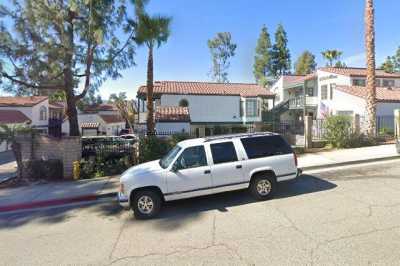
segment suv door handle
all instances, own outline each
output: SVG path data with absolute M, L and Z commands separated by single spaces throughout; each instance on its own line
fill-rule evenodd
M 205 169 L 204 174 L 210 174 L 212 172 L 210 170 L 206 170 Z
M 238 169 L 241 169 L 242 167 L 242 165 L 236 165 L 237 170 Z

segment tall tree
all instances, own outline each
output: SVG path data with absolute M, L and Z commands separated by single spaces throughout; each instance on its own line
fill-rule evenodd
M 229 59 L 235 55 L 235 51 L 238 46 L 232 42 L 231 34 L 228 32 L 220 32 L 212 39 L 208 39 L 208 46 L 210 50 L 212 59 L 212 67 L 210 73 L 213 80 L 219 83 L 229 83 L 228 75 L 228 71 L 230 64 Z
M 143 45 L 147 47 L 148 51 L 147 72 L 147 134 L 154 134 L 155 130 L 153 97 L 154 75 L 153 54 L 154 48 L 159 48 L 162 44 L 166 43 L 170 35 L 170 30 L 171 18 L 166 16 L 157 15 L 151 16 L 145 12 L 144 5 L 149 1 L 136 0 L 132 0 L 135 5 L 136 14 L 138 18 L 138 22 L 136 26 L 136 34 L 135 41 L 139 46 Z
M 393 73 L 395 72 L 395 68 L 394 57 L 388 56 L 384 62 L 381 66 L 381 70 L 382 69 L 387 73 Z
M 253 67 L 254 68 L 253 72 L 257 83 L 265 87 L 268 83 L 268 77 L 271 77 L 271 48 L 272 46 L 269 33 L 266 26 L 264 25 L 261 30 L 261 32 L 257 44 L 255 51 L 256 55 L 255 54 L 255 59 Z
M 374 9 L 374 5 L 373 0 L 366 0 L 365 5 L 365 43 L 366 47 L 367 75 L 366 85 L 367 93 L 367 101 L 368 119 L 368 133 L 371 137 L 376 135 L 376 87 L 375 78 L 376 80 L 375 71 L 375 40 Z
M 316 68 L 317 64 L 315 61 L 315 57 L 312 53 L 308 51 L 304 51 L 299 57 L 295 64 L 295 73 L 298 75 L 304 75 L 312 73 Z
M 290 52 L 288 48 L 288 43 L 287 34 L 282 24 L 279 24 L 275 34 L 275 43 L 272 49 L 272 75 L 276 78 L 282 75 L 290 73 L 291 65 L 291 59 Z
M 6 89 L 19 91 L 28 90 L 33 94 L 38 94 L 42 91 L 64 90 L 67 106 L 66 113 L 69 119 L 71 136 L 79 136 L 76 104 L 79 100 L 84 98 L 88 91 L 97 89 L 107 77 L 118 78 L 121 70 L 133 65 L 134 47 L 132 40 L 134 33 L 133 29 L 127 22 L 125 0 L 98 1 L 94 0 L 60 0 L 56 1 L 42 0 L 14 0 L 9 7 L 0 5 L 0 80 Z
M 343 52 L 335 49 L 329 50 L 329 49 L 322 52 L 321 53 L 325 60 L 327 60 L 327 62 L 326 66 L 328 67 L 332 67 L 334 66 L 339 67 L 343 64 L 340 61 L 341 55 L 342 57 Z

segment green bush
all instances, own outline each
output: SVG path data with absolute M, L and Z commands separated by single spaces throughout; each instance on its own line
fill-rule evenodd
M 90 178 L 97 177 L 107 176 L 120 174 L 130 167 L 132 165 L 129 156 L 117 156 L 113 157 L 112 155 L 106 155 L 108 154 L 102 156 L 104 157 L 91 158 L 87 160 L 83 159 L 80 163 L 80 179 L 86 179 Z
M 247 133 L 247 127 L 245 126 L 236 126 L 232 127 L 232 132 L 233 134 L 240 133 Z
M 63 164 L 61 160 L 53 159 L 48 160 L 29 160 L 23 162 L 23 175 L 30 178 L 37 180 L 41 179 L 50 180 L 59 180 L 63 179 Z
M 345 148 L 348 144 L 349 140 L 351 137 L 351 130 L 352 124 L 350 116 L 337 115 L 329 116 L 326 120 L 324 124 L 325 131 L 324 136 L 327 141 L 332 147 L 339 148 Z
M 390 136 L 394 136 L 394 129 L 383 127 L 385 128 L 381 128 L 379 131 L 379 135 Z
M 171 141 L 167 138 L 159 138 L 155 136 L 148 136 L 141 139 L 140 138 L 139 147 L 139 161 L 140 163 L 154 160 L 159 159 L 167 153 L 172 147 L 172 141 Z

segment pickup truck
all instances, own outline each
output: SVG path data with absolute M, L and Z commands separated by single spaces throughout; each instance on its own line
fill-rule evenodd
M 295 179 L 301 172 L 297 167 L 297 158 L 290 145 L 280 135 L 272 133 L 251 133 L 192 139 L 180 142 L 161 159 L 145 163 L 132 167 L 123 173 L 120 179 L 120 187 L 118 197 L 120 204 L 125 207 L 130 207 L 134 212 L 135 217 L 141 219 L 152 218 L 159 213 L 163 202 L 243 189 L 248 189 L 257 200 L 264 200 L 272 198 L 276 190 L 277 182 Z

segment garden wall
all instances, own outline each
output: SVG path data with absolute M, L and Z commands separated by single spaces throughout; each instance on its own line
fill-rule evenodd
M 81 137 L 64 136 L 61 138 L 55 138 L 47 136 L 41 135 L 32 135 L 28 134 L 26 135 L 21 135 L 17 137 L 17 142 L 21 143 L 22 153 L 22 160 L 44 160 L 57 159 L 62 161 L 63 165 L 63 172 L 64 178 L 72 178 L 73 174 L 73 161 L 80 161 L 81 157 L 82 150 L 81 143 Z

